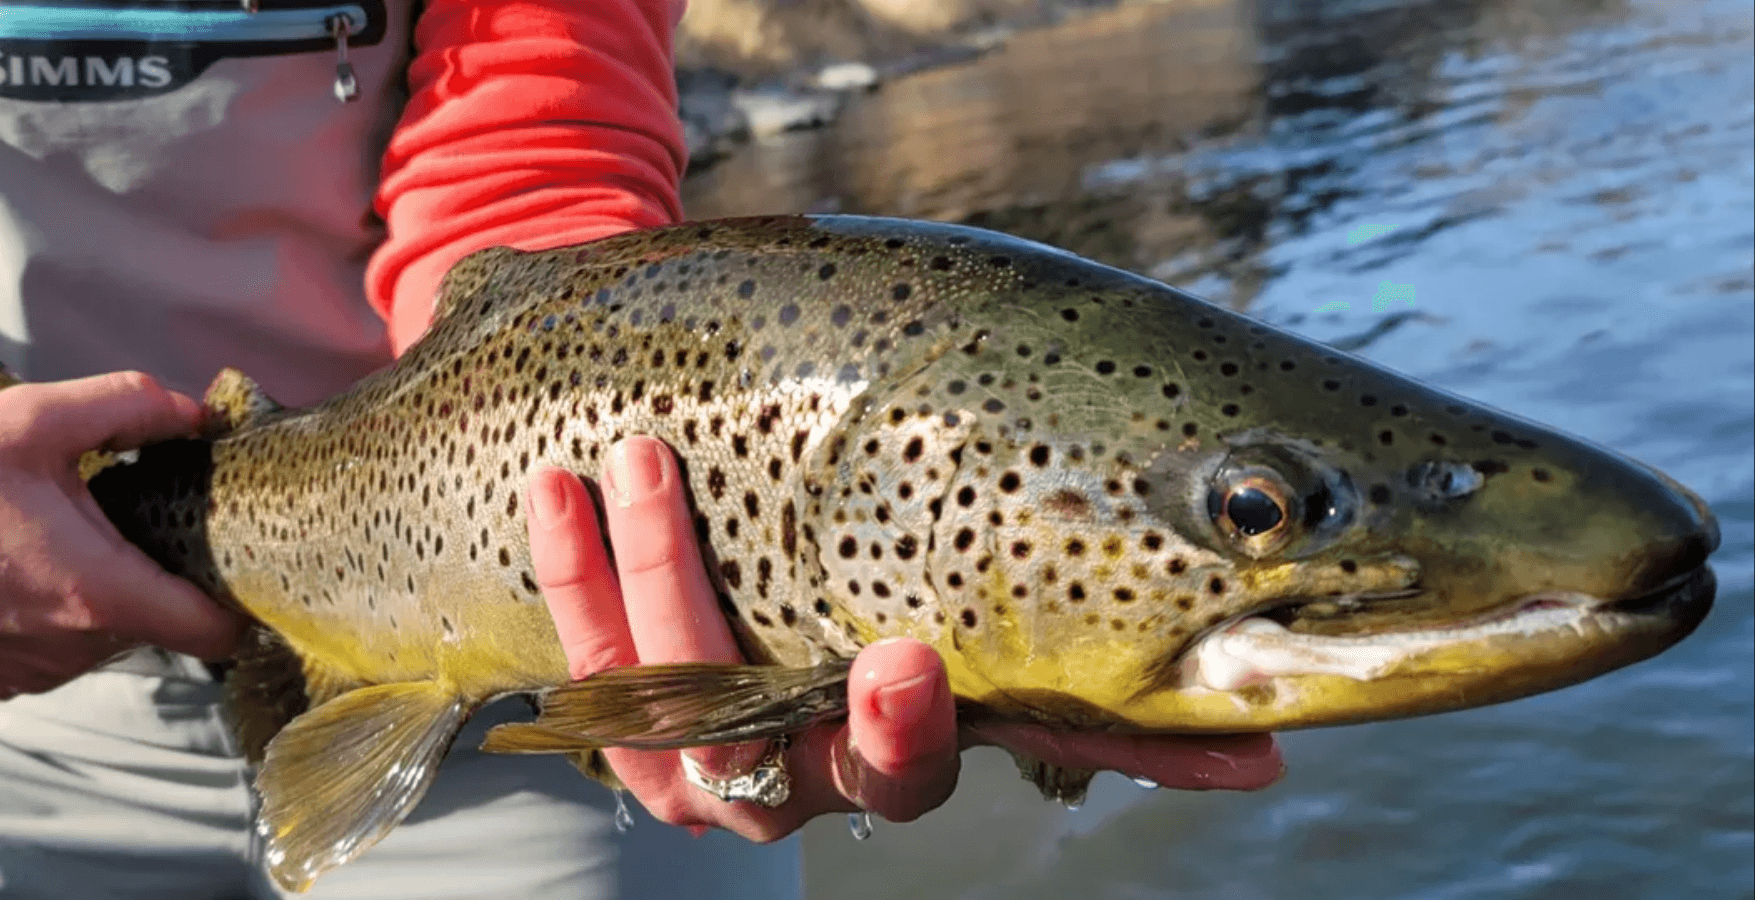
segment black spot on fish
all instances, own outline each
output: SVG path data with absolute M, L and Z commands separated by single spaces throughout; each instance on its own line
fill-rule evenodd
M 1471 464 L 1474 469 L 1484 476 L 1491 476 L 1509 471 L 1509 466 L 1500 460 L 1487 459 L 1477 461 Z

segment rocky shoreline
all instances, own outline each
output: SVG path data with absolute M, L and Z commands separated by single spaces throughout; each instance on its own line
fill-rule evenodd
M 904 0 L 692 0 L 677 35 L 677 85 L 691 172 L 700 172 L 744 145 L 784 132 L 830 125 L 852 98 L 912 72 L 965 62 L 999 46 L 1020 30 L 1048 25 L 1110 3 L 1103 0 L 951 0 L 911 4 Z M 761 33 L 775 37 L 765 43 L 751 38 Z

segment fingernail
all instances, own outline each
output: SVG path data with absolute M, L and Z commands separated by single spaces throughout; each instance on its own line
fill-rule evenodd
M 645 440 L 637 441 L 623 440 L 612 446 L 610 455 L 612 494 L 617 504 L 624 508 L 631 507 L 636 501 L 648 498 L 661 487 L 663 480 L 663 468 L 657 443 Z
M 544 529 L 554 528 L 565 520 L 569 510 L 569 496 L 564 482 L 558 476 L 533 479 L 529 489 L 530 512 L 537 524 Z
M 920 674 L 910 679 L 879 689 L 874 693 L 873 702 L 880 717 L 893 724 L 900 731 L 905 731 L 919 726 L 932 711 L 937 686 L 935 674 Z

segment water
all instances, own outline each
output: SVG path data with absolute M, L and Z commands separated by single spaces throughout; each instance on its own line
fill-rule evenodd
M 1659 658 L 1575 688 L 1498 707 L 1402 722 L 1288 734 L 1283 740 L 1291 772 L 1282 784 L 1256 795 L 1142 791 L 1120 776 L 1102 776 L 1076 812 L 1040 801 L 997 752 L 970 751 L 956 797 L 925 819 L 855 843 L 837 818 L 807 831 L 807 887 L 821 898 L 1212 898 L 1216 900 L 1383 900 L 1755 898 L 1755 651 L 1755 276 L 1755 141 L 1750 4 L 1744 0 L 1649 2 L 1196 2 L 1128 4 L 1020 38 L 983 60 L 898 81 L 859 101 L 834 129 L 787 135 L 702 173 L 684 192 L 692 216 L 816 209 L 940 218 L 1001 228 L 1162 278 L 1482 400 L 1563 427 L 1657 464 L 1709 498 L 1724 529 L 1718 606 L 1697 635 Z
M 626 833 L 633 828 L 635 821 L 628 804 L 625 791 L 616 790 L 614 794 L 616 805 L 613 821 L 614 828 L 619 833 Z

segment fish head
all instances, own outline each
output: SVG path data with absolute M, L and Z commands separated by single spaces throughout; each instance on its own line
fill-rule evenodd
M 882 495 L 905 483 L 930 533 L 903 630 L 940 647 L 958 693 L 978 705 L 1058 727 L 1210 732 L 1274 730 L 1424 714 L 1497 702 L 1559 688 L 1656 654 L 1693 631 L 1709 609 L 1715 585 L 1705 559 L 1718 544 L 1716 524 L 1701 500 L 1657 471 L 1601 447 L 1429 387 L 1350 355 L 1148 281 L 1034 245 L 982 235 L 961 241 L 958 251 L 1004 261 L 1011 281 L 971 291 L 989 299 L 961 306 L 942 353 L 894 388 L 885 423 L 903 431 L 876 442 L 911 450 L 895 466 L 859 476 L 858 489 Z
M 1576 438 L 1382 373 L 1397 397 L 1389 416 L 1421 421 L 1424 434 L 1352 426 L 1345 406 L 1306 396 L 1307 422 L 1290 427 L 1283 412 L 1268 424 L 1227 435 L 1196 459 L 1165 465 L 1162 478 L 1187 490 L 1159 514 L 1175 519 L 1195 541 L 1226 559 L 1236 588 L 1227 618 L 1209 625 L 1156 669 L 1137 699 L 1149 708 L 1154 693 L 1185 694 L 1210 706 L 1223 694 L 1239 728 L 1264 722 L 1282 728 L 1414 715 L 1513 699 L 1570 685 L 1656 654 L 1693 632 L 1710 607 L 1715 584 L 1706 558 L 1718 545 L 1717 524 L 1701 499 L 1654 469 Z

